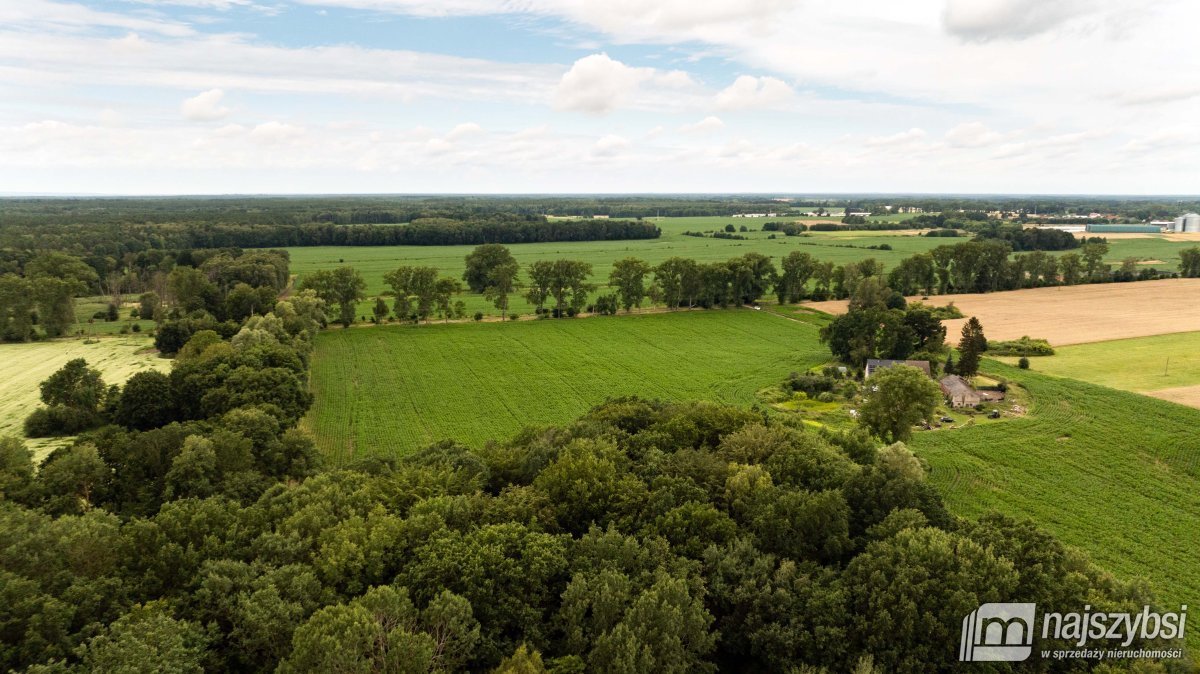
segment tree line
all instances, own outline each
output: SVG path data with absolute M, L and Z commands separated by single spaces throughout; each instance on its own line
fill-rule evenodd
M 660 236 L 660 230 L 650 222 L 627 220 L 557 220 L 506 215 L 496 215 L 478 219 L 422 218 L 395 224 L 337 224 L 325 222 L 309 222 L 293 224 L 245 224 L 214 222 L 192 223 L 113 223 L 104 226 L 50 223 L 33 226 L 0 226 L 0 247 L 16 251 L 61 250 L 86 255 L 102 255 L 119 259 L 142 251 L 229 248 L 265 248 L 319 246 L 473 245 L 487 243 L 532 243 L 652 239 Z

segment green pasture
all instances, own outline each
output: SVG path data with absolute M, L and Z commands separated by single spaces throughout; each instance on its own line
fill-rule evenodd
M 1188 332 L 1057 347 L 1054 356 L 1030 357 L 1031 368 L 1037 371 L 1084 381 L 1124 390 L 1142 392 L 1176 387 L 1200 385 L 1200 332 Z M 1015 363 L 1017 358 L 1000 358 L 1004 362 Z
M 487 440 L 508 438 L 522 427 L 568 422 L 609 397 L 631 395 L 675 400 L 698 399 L 750 406 L 757 390 L 828 359 L 828 351 L 818 343 L 816 326 L 753 310 L 695 311 L 642 315 L 500 323 L 373 327 L 326 331 L 318 337 L 311 378 L 316 401 L 305 422 L 326 454 L 338 463 L 369 455 L 400 455 L 446 437 L 477 446 Z
M 1200 544 L 1200 436 L 1200 410 L 1074 380 L 1051 377 L 986 361 L 985 368 L 1025 387 L 1033 400 L 1029 416 L 997 424 L 982 424 L 949 432 L 917 433 L 911 447 L 932 466 L 931 478 L 955 513 L 972 517 L 993 509 L 1021 518 L 1030 518 L 1068 544 L 1086 550 L 1100 565 L 1124 579 L 1147 578 L 1165 605 L 1193 604 L 1200 595 L 1200 565 L 1195 560 Z M 1192 649 L 1200 645 L 1200 634 L 1190 631 L 1188 641 Z

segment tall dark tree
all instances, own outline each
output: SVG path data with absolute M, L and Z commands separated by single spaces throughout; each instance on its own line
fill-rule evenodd
M 976 317 L 971 317 L 963 327 L 958 347 L 960 355 L 956 370 L 957 374 L 966 377 L 971 377 L 977 374 L 981 356 L 987 350 L 987 341 L 981 324 Z

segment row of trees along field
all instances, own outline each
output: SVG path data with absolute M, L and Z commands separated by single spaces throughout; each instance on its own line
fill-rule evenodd
M 1013 255 L 1008 241 L 986 240 L 944 245 L 904 259 L 886 274 L 883 264 L 872 258 L 836 266 L 797 250 L 783 257 L 778 268 L 768 256 L 752 252 L 723 262 L 705 263 L 676 256 L 654 266 L 633 256 L 616 261 L 607 280 L 607 293 L 593 298 L 592 265 L 575 259 L 539 260 L 522 269 L 507 247 L 497 244 L 478 245 L 466 258 L 462 280 L 442 276 L 437 267 L 401 267 L 385 274 L 393 304 L 378 296 L 372 318 L 378 322 L 393 315 L 401 320 L 423 321 L 435 315 L 447 319 L 464 317 L 465 303 L 454 298 L 466 290 L 485 295 L 504 316 L 510 315 L 511 299 L 519 290 L 538 315 L 573 316 L 582 311 L 609 314 L 642 306 L 644 302 L 670 307 L 707 308 L 751 304 L 772 293 L 780 304 L 852 297 L 863 280 L 874 279 L 902 295 L 984 292 L 1056 285 L 1133 281 L 1175 277 L 1179 274 L 1142 266 L 1137 259 L 1127 259 L 1116 269 L 1104 261 L 1108 244 L 1094 241 L 1083 244 L 1080 252 L 1056 256 L 1040 251 Z M 311 289 L 337 311 L 338 321 L 347 326 L 355 320 L 358 303 L 366 298 L 366 281 L 350 266 L 311 273 L 302 280 L 302 287 Z M 1181 251 L 1180 273 L 1188 277 L 1200 276 L 1200 247 Z

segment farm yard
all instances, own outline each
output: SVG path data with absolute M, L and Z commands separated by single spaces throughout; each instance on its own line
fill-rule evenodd
M 0 380 L 5 381 L 5 393 L 0 399 L 0 436 L 12 435 L 23 436 L 22 424 L 26 416 L 39 405 L 39 384 L 69 361 L 76 358 L 85 358 L 89 365 L 99 370 L 107 384 L 121 384 L 136 372 L 147 369 L 169 370 L 170 361 L 159 357 L 153 350 L 152 341 L 144 336 L 107 337 L 87 344 L 82 340 L 60 340 L 18 344 L 0 344 Z M 49 438 L 36 440 L 26 439 L 25 443 L 34 453 L 37 462 L 53 449 L 69 442 L 70 438 Z
M 1037 288 L 994 293 L 935 296 L 925 302 L 939 307 L 953 302 L 966 317 L 979 317 L 990 340 L 1009 340 L 1027 336 L 1047 339 L 1053 346 L 1059 346 L 1200 330 L 1200 278 Z M 809 308 L 835 314 L 845 313 L 849 302 L 842 300 L 804 304 Z M 945 320 L 949 340 L 955 340 L 966 319 Z M 908 299 L 921 301 L 918 296 Z
M 828 350 L 817 342 L 817 327 L 761 312 L 737 310 L 683 312 L 565 321 L 531 321 L 501 324 L 400 326 L 329 331 L 319 335 L 313 366 L 314 406 L 305 421 L 324 453 L 337 464 L 373 454 L 400 455 L 445 438 L 476 445 L 490 439 L 506 439 L 525 426 L 567 422 L 609 397 L 629 395 L 676 400 L 697 399 L 751 406 L 758 389 L 778 382 L 791 371 L 805 369 L 829 360 Z
M 956 514 L 973 517 L 991 510 L 1033 520 L 1066 543 L 1081 548 L 1106 569 L 1126 579 L 1147 577 L 1164 605 L 1187 604 L 1200 594 L 1200 568 L 1194 556 L 1200 545 L 1200 434 L 1200 412 L 1142 396 L 1071 380 L 1056 378 L 988 362 L 984 367 L 1026 387 L 1034 400 L 1030 416 L 1001 424 L 976 426 L 951 433 L 915 434 L 910 446 L 932 467 L 931 479 Z M 1187 634 L 1190 647 L 1200 647 L 1200 633 Z

